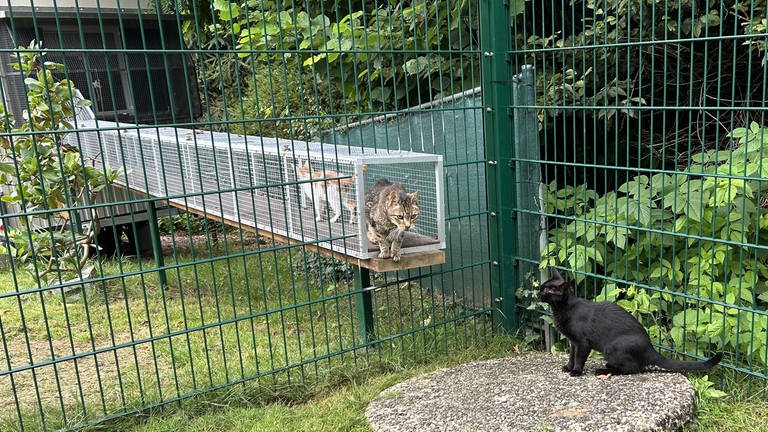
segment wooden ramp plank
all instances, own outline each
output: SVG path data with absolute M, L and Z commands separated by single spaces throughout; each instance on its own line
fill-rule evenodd
M 305 248 L 311 251 L 323 254 L 348 263 L 354 265 L 369 269 L 375 272 L 382 272 L 397 271 L 442 264 L 446 263 L 444 250 L 437 250 L 422 252 L 402 254 L 400 262 L 396 263 L 390 259 L 362 259 L 324 248 L 319 247 L 313 244 L 305 244 Z M 242 230 L 255 233 L 266 238 L 272 239 L 278 243 L 291 244 L 304 243 L 299 240 L 290 238 L 270 231 L 261 229 L 224 218 L 168 200 L 169 201 L 159 201 L 182 210 L 217 221 Z M 143 194 L 145 192 L 135 191 Z

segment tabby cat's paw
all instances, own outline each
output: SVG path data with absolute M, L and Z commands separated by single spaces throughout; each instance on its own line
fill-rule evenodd
M 398 253 L 397 255 L 393 255 L 392 258 L 393 262 L 399 262 L 401 259 L 401 257 Z
M 379 259 L 385 259 L 390 257 L 389 253 L 384 252 L 380 252 L 378 256 Z

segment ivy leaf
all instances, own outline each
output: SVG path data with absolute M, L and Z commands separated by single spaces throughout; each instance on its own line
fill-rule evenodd
M 686 309 L 677 313 L 673 318 L 673 322 L 676 327 L 690 327 L 695 325 L 699 315 L 698 310 Z
M 655 266 L 653 270 L 650 274 L 650 277 L 655 279 L 661 276 L 662 269 L 660 267 L 656 266 Z
M 681 327 L 677 326 L 671 329 L 669 334 L 672 339 L 675 346 L 683 346 L 684 342 L 683 340 L 684 334 L 683 330 Z
M 303 66 L 307 67 L 313 65 L 318 62 L 327 57 L 327 53 L 322 53 L 308 58 L 303 62 Z
M 619 248 L 624 249 L 626 248 L 627 242 L 627 238 L 626 234 L 628 234 L 629 230 L 625 228 L 618 228 L 616 231 L 616 239 L 615 243 Z
M 44 66 L 48 69 L 53 69 L 60 72 L 64 72 L 64 65 L 60 63 L 48 61 L 44 61 Z
M 697 378 L 693 378 L 692 382 L 693 382 L 696 394 L 701 398 L 706 399 L 712 399 L 723 398 L 728 394 L 720 390 L 714 388 L 714 384 L 708 379 L 708 375 L 704 375 L 703 377 Z
M 745 128 L 737 128 L 730 132 L 729 136 L 737 139 L 745 137 L 747 133 L 747 129 Z
M 706 332 L 708 336 L 713 337 L 717 337 L 721 335 L 723 328 L 723 323 L 722 319 L 713 319 L 706 327 Z

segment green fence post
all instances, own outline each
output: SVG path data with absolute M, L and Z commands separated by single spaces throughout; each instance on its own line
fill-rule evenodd
M 513 153 L 515 181 L 515 206 L 517 218 L 516 246 L 515 255 L 517 262 L 517 282 L 515 287 L 532 288 L 531 279 L 541 279 L 542 275 L 538 266 L 542 248 L 546 243 L 546 226 L 541 214 L 547 209 L 543 206 L 544 192 L 541 173 L 541 154 L 539 140 L 537 110 L 533 108 L 536 104 L 534 69 L 532 65 L 522 65 L 519 73 L 513 77 L 513 127 L 515 132 L 512 149 Z
M 367 342 L 374 338 L 373 306 L 372 303 L 372 293 L 369 289 L 372 285 L 371 281 L 370 270 L 356 265 L 355 270 L 355 288 L 358 293 L 356 296 L 356 307 L 358 319 L 360 335 L 363 343 Z
M 518 278 L 515 258 L 517 245 L 517 226 L 515 209 L 514 164 L 512 157 L 513 127 L 511 115 L 512 81 L 511 63 L 508 54 L 512 46 L 509 1 L 482 0 L 480 11 L 480 20 L 482 59 L 482 88 L 484 115 L 484 135 L 486 155 L 486 165 L 489 241 L 491 264 L 491 280 L 494 328 L 500 326 L 507 331 L 517 328 L 515 291 Z
M 167 286 L 167 276 L 164 267 L 164 259 L 162 249 L 155 202 L 150 200 L 147 204 L 148 220 L 152 245 L 153 253 L 155 260 L 156 266 L 158 269 L 158 278 L 161 289 L 165 289 Z

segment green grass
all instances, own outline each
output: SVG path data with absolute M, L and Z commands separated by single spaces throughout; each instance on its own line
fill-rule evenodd
M 373 349 L 361 345 L 351 281 L 333 281 L 319 269 L 303 263 L 312 258 L 299 249 L 255 253 L 231 244 L 182 252 L 166 258 L 169 287 L 161 289 L 151 260 L 104 261 L 96 273 L 110 279 L 89 285 L 83 292 L 64 296 L 60 291 L 36 292 L 0 299 L 0 316 L 5 344 L 0 351 L 0 364 L 17 368 L 58 359 L 46 365 L 0 377 L 0 430 L 20 430 L 19 413 L 25 430 L 51 429 L 95 421 L 115 413 L 130 411 L 221 387 L 232 382 L 249 382 L 236 387 L 290 387 L 331 381 L 339 369 L 369 367 L 372 361 L 383 362 L 392 355 L 422 356 L 481 340 L 490 335 L 485 317 L 467 317 L 459 299 L 446 299 L 413 283 L 395 283 L 373 293 L 378 336 L 397 336 Z M 17 270 L 16 279 L 0 276 L 0 292 L 35 289 L 34 278 Z M 244 257 L 225 257 L 233 253 L 246 253 Z
M 20 372 L 0 378 L 0 431 L 20 430 L 19 411 L 26 430 L 50 429 L 91 422 L 113 414 L 180 398 L 184 400 L 91 427 L 95 430 L 137 431 L 369 431 L 363 415 L 367 403 L 386 386 L 440 367 L 518 353 L 521 345 L 507 337 L 492 337 L 485 316 L 467 317 L 460 298 L 446 298 L 417 284 L 391 280 L 379 281 L 374 297 L 377 335 L 394 337 L 374 346 L 361 345 L 350 280 L 334 281 L 314 259 L 298 249 L 254 254 L 232 244 L 219 246 L 184 251 L 167 257 L 169 287 L 161 289 L 151 260 L 104 261 L 98 274 L 118 277 L 88 286 L 83 292 L 63 296 L 60 291 L 28 294 L 0 299 L 0 316 L 5 343 L 0 351 L 0 365 L 18 367 L 65 357 L 53 364 Z M 696 419 L 684 429 L 689 432 L 763 430 L 768 411 L 761 380 L 748 380 L 732 370 L 712 378 L 732 394 L 723 400 L 699 400 Z M 0 293 L 36 288 L 33 278 L 21 271 L 0 277 Z M 102 349 L 106 351 L 72 360 L 66 357 Z M 232 253 L 245 252 L 245 257 L 224 258 Z
M 438 369 L 472 361 L 518 354 L 524 348 L 513 338 L 498 335 L 486 344 L 469 345 L 431 358 L 415 359 L 404 352 L 393 355 L 386 361 L 373 361 L 366 367 L 335 370 L 330 379 L 319 385 L 261 388 L 260 392 L 241 387 L 230 390 L 226 395 L 214 399 L 202 398 L 188 402 L 181 408 L 173 406 L 145 415 L 125 419 L 102 426 L 103 429 L 118 432 L 174 432 L 180 430 L 196 432 L 213 431 L 307 432 L 312 431 L 370 431 L 364 416 L 366 406 L 382 390 L 406 379 Z M 768 403 L 742 382 L 733 381 L 728 384 L 736 387 L 728 397 L 721 399 L 698 399 L 696 418 L 684 428 L 684 432 L 768 431 L 765 419 L 768 414 Z
M 749 431 L 761 432 L 768 431 L 768 425 L 765 420 L 768 415 L 768 402 L 751 400 L 746 401 L 730 400 L 723 401 L 704 401 L 698 405 L 695 419 L 684 428 L 685 432 L 712 432 Z
M 768 431 L 768 424 L 765 420 L 768 415 L 768 385 L 763 379 L 749 376 L 734 370 L 720 367 L 713 370 L 709 377 L 716 387 L 727 390 L 728 394 L 722 398 L 707 398 L 701 393 L 697 394 L 696 418 L 686 426 L 685 432 L 714 432 L 737 431 Z
M 441 367 L 447 367 L 472 361 L 511 355 L 519 352 L 520 345 L 513 338 L 500 336 L 484 344 L 472 344 L 431 357 L 413 356 L 412 352 L 402 351 L 395 353 L 382 360 L 372 359 L 366 366 L 338 369 L 332 373 L 332 377 L 320 384 L 303 386 L 272 388 L 273 392 L 266 390 L 254 394 L 247 387 L 231 389 L 226 396 L 211 401 L 207 397 L 191 401 L 180 408 L 172 406 L 152 414 L 121 420 L 101 427 L 114 431 L 136 432 L 187 431 L 370 431 L 363 416 L 367 404 L 382 390 L 405 379 L 432 371 Z

